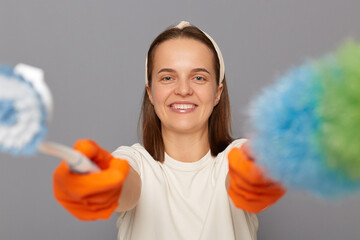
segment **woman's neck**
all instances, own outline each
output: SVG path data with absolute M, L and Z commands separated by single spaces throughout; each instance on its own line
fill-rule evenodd
M 171 157 L 176 160 L 183 162 L 194 162 L 199 160 L 210 150 L 210 145 L 208 139 L 208 129 L 199 132 L 193 133 L 178 133 L 170 131 L 163 131 L 162 135 L 165 147 L 165 152 Z

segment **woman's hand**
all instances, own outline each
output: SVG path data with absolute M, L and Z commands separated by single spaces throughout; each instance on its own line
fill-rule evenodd
M 120 196 L 123 184 L 128 174 L 130 168 L 127 161 L 115 158 L 107 151 L 98 146 L 94 141 L 88 140 L 81 140 L 76 142 L 74 149 L 81 152 L 99 166 L 102 171 L 97 173 L 81 174 L 72 172 L 64 161 L 60 164 L 54 172 L 53 179 L 53 184 L 54 194 L 59 203 L 73 215 L 81 220 L 85 220 L 108 219 L 118 205 L 118 201 Z
M 228 153 L 229 167 L 229 175 L 228 175 L 230 182 L 228 188 L 228 193 L 236 207 L 243 209 L 249 212 L 257 213 L 272 205 L 284 195 L 286 191 L 280 184 L 273 181 L 265 177 L 264 173 L 260 167 L 256 165 L 247 143 L 244 143 L 241 148 L 234 148 Z

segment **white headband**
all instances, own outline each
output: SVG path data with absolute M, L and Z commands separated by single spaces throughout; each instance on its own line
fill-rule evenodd
M 222 54 L 218 46 L 214 40 L 205 32 L 202 31 L 206 36 L 212 43 L 215 49 L 219 60 L 220 68 L 219 80 L 219 84 L 223 82 L 224 78 L 225 70 L 224 60 L 223 59 Z M 175 28 L 183 29 L 185 27 L 192 26 L 189 22 L 185 21 L 181 21 L 179 24 L 174 27 Z M 146 56 L 145 67 L 145 82 L 146 86 L 148 84 L 147 67 L 148 60 Z

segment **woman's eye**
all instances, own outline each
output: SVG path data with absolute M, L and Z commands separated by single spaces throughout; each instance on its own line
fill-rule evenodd
M 168 81 L 172 80 L 172 77 L 168 76 L 164 77 L 163 76 L 162 80 L 167 81 Z

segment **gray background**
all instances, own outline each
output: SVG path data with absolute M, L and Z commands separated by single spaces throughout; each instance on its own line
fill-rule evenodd
M 200 27 L 215 39 L 223 52 L 231 98 L 234 136 L 239 137 L 245 133 L 246 118 L 244 113 L 251 98 L 289 68 L 299 65 L 308 58 L 317 58 L 332 50 L 345 39 L 350 36 L 360 39 L 360 0 L 305 0 L 301 1 L 279 0 L 188 0 L 184 1 L 166 0 L 99 1 L 91 0 L 53 1 L 17 0 L 0 0 L 0 63 L 11 65 L 22 62 L 43 68 L 46 73 L 46 80 L 53 93 L 55 104 L 55 114 L 47 139 L 71 145 L 78 138 L 92 138 L 111 151 L 120 145 L 127 145 L 137 142 L 137 123 L 144 84 L 144 60 L 147 49 L 153 38 L 165 28 L 185 19 Z M 42 155 L 16 158 L 0 154 L 0 240 L 73 239 L 83 240 L 116 239 L 115 217 L 108 221 L 82 222 L 75 219 L 59 206 L 53 197 L 51 180 L 53 171 L 60 160 Z M 319 240 L 360 239 L 360 197 L 356 196 L 339 202 L 326 202 L 303 193 L 291 191 L 274 206 L 259 215 L 260 225 L 259 240 L 285 240 L 315 239 Z

